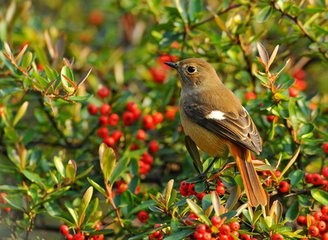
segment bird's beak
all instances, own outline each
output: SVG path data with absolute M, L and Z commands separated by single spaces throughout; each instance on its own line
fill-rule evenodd
M 177 69 L 178 68 L 178 64 L 174 62 L 165 62 L 165 64 L 172 68 Z

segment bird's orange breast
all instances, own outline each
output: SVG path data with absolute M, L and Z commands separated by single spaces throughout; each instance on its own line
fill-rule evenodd
M 188 119 L 187 118 L 185 114 L 184 115 L 183 110 L 181 110 L 180 113 L 181 123 L 183 127 L 185 134 L 189 136 L 201 150 L 205 152 L 211 156 L 216 157 L 226 156 L 228 153 L 228 147 L 225 141 L 220 137 L 212 133 L 206 129 L 202 127 Z

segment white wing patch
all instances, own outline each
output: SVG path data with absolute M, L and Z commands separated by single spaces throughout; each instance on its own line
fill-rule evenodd
M 208 114 L 205 116 L 205 118 L 210 119 L 219 120 L 223 120 L 227 118 L 223 115 L 226 115 L 222 112 L 217 110 L 213 110 L 215 111 L 212 111 Z

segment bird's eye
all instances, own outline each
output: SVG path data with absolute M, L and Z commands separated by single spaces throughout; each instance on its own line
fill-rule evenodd
M 195 73 L 197 71 L 196 67 L 192 66 L 189 66 L 187 69 L 188 73 Z

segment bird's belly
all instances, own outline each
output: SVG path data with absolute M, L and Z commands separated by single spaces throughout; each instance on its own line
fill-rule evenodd
M 181 114 L 181 121 L 185 134 L 189 136 L 201 150 L 205 152 L 211 156 L 217 157 L 224 156 L 228 154 L 228 147 L 226 143 L 223 139 L 216 135 L 212 133 L 206 129 L 191 121 Z

